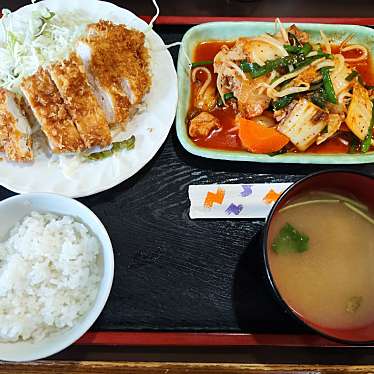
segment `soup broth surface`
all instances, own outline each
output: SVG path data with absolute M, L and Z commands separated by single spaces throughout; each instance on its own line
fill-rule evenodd
M 374 225 L 357 213 L 350 209 L 342 202 L 335 203 L 318 203 L 292 207 L 279 212 L 273 219 L 269 233 L 268 251 L 270 268 L 277 287 L 281 295 L 290 307 L 305 319 L 322 327 L 341 329 L 348 329 L 366 326 L 374 322 Z M 272 244 L 280 231 L 287 223 L 291 225 L 299 232 L 309 236 L 308 249 L 303 252 L 288 252 L 276 253 L 272 248 Z M 315 200 L 319 198 L 332 200 L 322 194 L 303 195 L 296 201 L 291 201 L 288 205 L 307 200 Z M 372 217 L 371 213 L 365 212 Z

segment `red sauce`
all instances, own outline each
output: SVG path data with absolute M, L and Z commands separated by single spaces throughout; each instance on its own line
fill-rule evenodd
M 343 143 L 339 138 L 335 137 L 334 137 L 317 146 L 316 144 L 313 145 L 308 148 L 305 153 L 310 153 L 329 154 L 344 153 L 348 153 L 349 149 L 349 146 Z
M 361 62 L 349 64 L 351 68 L 353 68 L 358 71 L 367 85 L 374 85 L 374 71 L 373 62 L 371 56 L 368 57 L 370 58 Z M 362 52 L 359 50 L 353 50 L 342 53 L 344 57 L 349 58 L 356 58 L 361 56 Z M 334 54 L 340 53 L 338 45 L 334 45 L 333 47 L 332 45 L 332 53 L 336 53 Z
M 216 108 L 211 113 L 220 120 L 222 127 L 218 130 L 213 131 L 208 137 L 193 139 L 194 143 L 202 147 L 227 150 L 243 150 L 241 143 L 236 131 L 231 131 L 235 126 L 235 111 L 230 107 L 224 108 Z M 194 61 L 205 61 L 209 60 L 213 61 L 215 56 L 221 49 L 224 44 L 230 47 L 234 46 L 234 42 L 222 41 L 209 41 L 198 44 L 194 52 Z M 336 137 L 330 139 L 318 146 L 316 145 L 311 146 L 306 152 L 309 153 L 323 153 L 325 154 L 348 153 L 350 147 L 342 143 L 340 139 Z M 371 62 L 371 58 L 367 59 L 369 60 L 349 65 L 359 72 L 366 84 L 370 85 L 374 85 L 374 70 Z M 194 109 L 194 101 L 200 86 L 198 84 L 191 82 L 192 90 L 190 108 L 191 113 Z M 343 53 L 345 57 L 353 58 L 361 55 L 361 51 L 357 50 L 354 50 Z M 206 73 L 198 73 L 197 78 L 200 82 L 204 82 Z M 332 46 L 332 53 L 339 53 L 339 46 Z M 216 86 L 216 74 L 213 74 L 213 80 L 211 84 Z M 206 65 L 206 67 L 213 73 L 213 65 Z M 297 152 L 292 146 L 289 152 Z

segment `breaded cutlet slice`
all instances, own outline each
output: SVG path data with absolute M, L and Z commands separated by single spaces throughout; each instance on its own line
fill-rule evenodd
M 31 131 L 30 125 L 26 116 L 25 105 L 23 98 L 5 89 L 0 89 L 0 143 L 5 153 L 7 159 L 18 162 L 30 161 L 33 159 Z
M 33 75 L 24 79 L 21 84 L 21 89 L 29 104 L 35 117 L 39 123 L 43 132 L 47 138 L 51 149 L 53 153 L 78 152 L 84 148 L 84 144 L 73 121 L 68 113 L 63 100 L 56 86 L 52 80 L 48 72 L 44 68 L 39 68 L 39 70 Z
M 88 81 L 87 75 L 85 72 L 82 60 L 73 51 L 68 58 L 51 66 L 49 72 L 61 95 L 68 111 L 73 120 L 84 143 L 87 148 L 96 147 L 105 147 L 111 144 L 112 140 L 110 130 L 103 111 Z
M 101 21 L 97 23 L 89 25 L 87 31 L 87 36 L 79 41 L 77 45 L 77 52 L 82 59 L 88 72 L 92 77 L 95 86 L 102 100 L 108 118 L 111 123 L 125 123 L 133 110 L 132 105 L 137 105 L 143 100 L 144 96 L 149 90 L 151 85 L 150 64 L 149 50 L 145 46 L 145 34 L 137 30 L 129 29 L 123 25 L 116 25 L 108 21 Z

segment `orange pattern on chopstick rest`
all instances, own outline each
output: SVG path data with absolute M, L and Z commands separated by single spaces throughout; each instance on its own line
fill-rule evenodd
M 263 201 L 268 204 L 270 204 L 274 202 L 280 197 L 281 193 L 278 193 L 273 190 L 274 189 L 269 189 L 271 190 L 264 196 Z
M 208 208 L 212 208 L 214 203 L 221 205 L 223 202 L 225 194 L 225 191 L 221 188 L 219 187 L 215 193 L 213 192 L 208 192 L 205 198 L 204 205 L 204 207 Z

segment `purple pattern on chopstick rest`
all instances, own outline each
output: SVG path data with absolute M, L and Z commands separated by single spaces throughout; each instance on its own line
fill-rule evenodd
M 225 211 L 229 216 L 232 213 L 238 216 L 243 209 L 243 205 L 239 204 L 240 205 L 236 205 L 233 203 L 231 203 Z
M 247 197 L 251 195 L 252 195 L 253 191 L 252 190 L 252 185 L 242 185 L 243 192 L 242 190 L 241 195 L 243 197 Z

